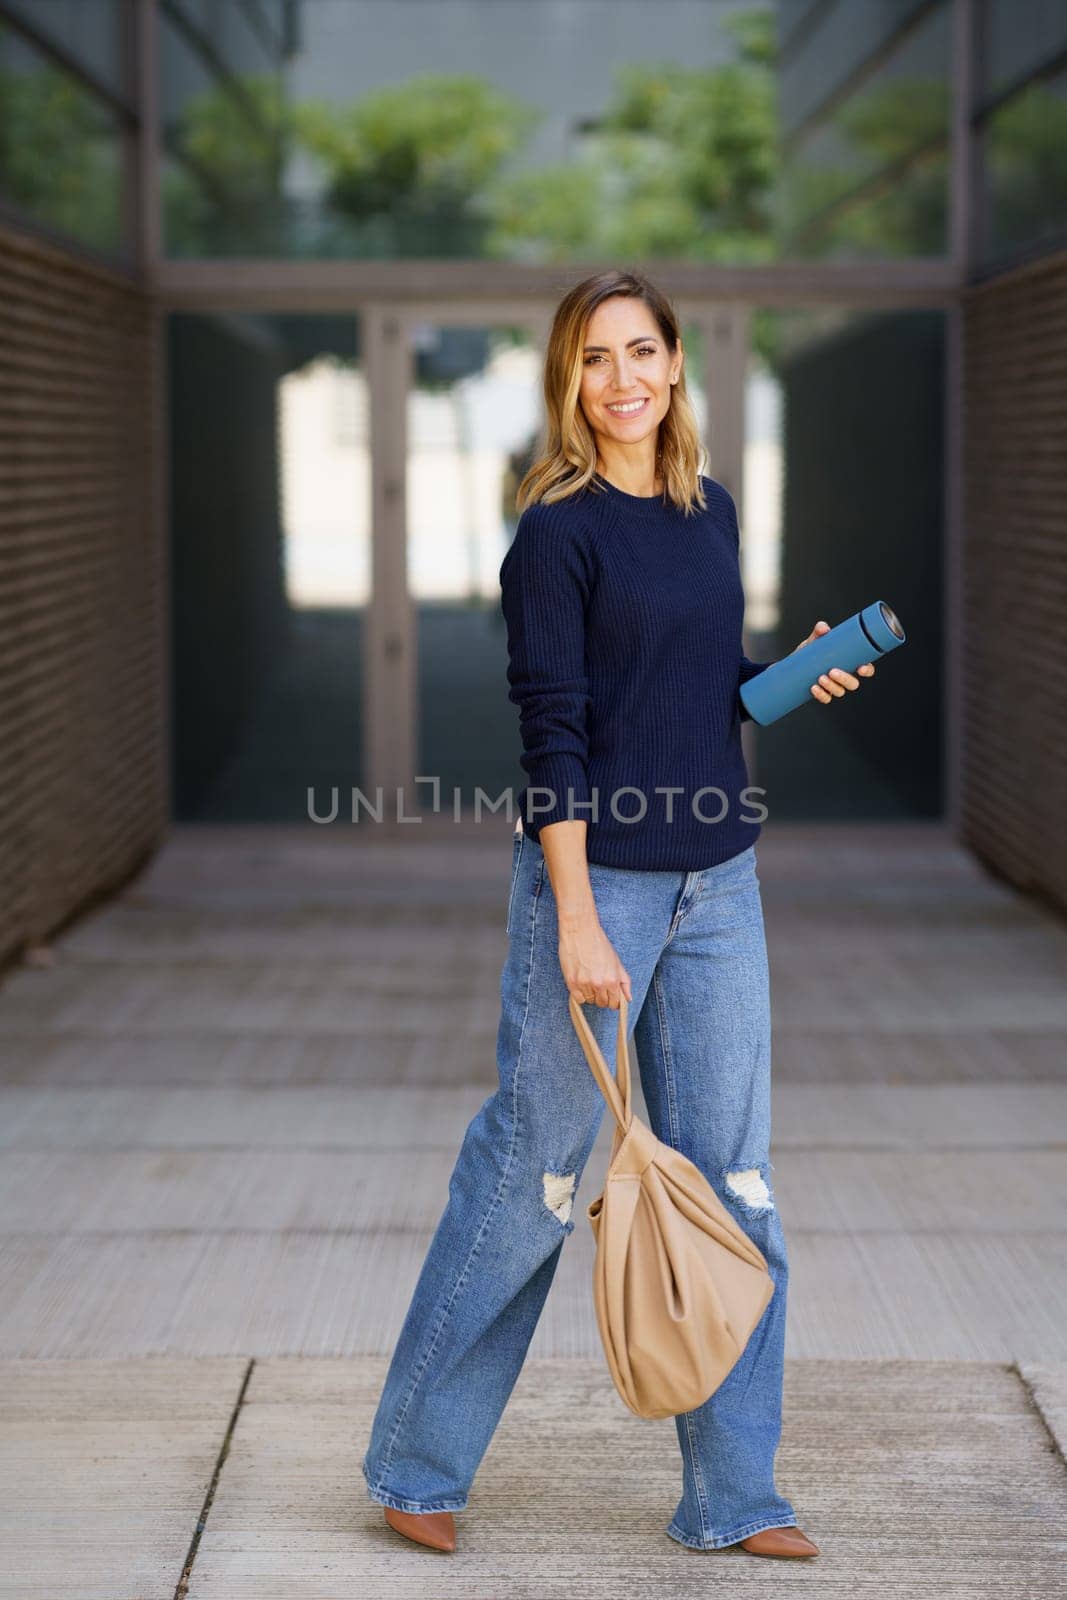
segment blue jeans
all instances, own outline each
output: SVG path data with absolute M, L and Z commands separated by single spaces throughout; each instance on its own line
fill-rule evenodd
M 413 1513 L 465 1509 L 472 1481 L 516 1382 L 579 1206 L 575 1193 L 606 1108 L 574 1030 L 559 960 L 555 901 L 542 848 L 525 833 L 515 832 L 506 925 L 510 944 L 502 975 L 497 1054 L 498 1084 L 468 1125 L 449 1183 L 449 1198 L 428 1250 L 385 1380 L 362 1469 L 372 1501 Z M 682 1495 L 666 1532 L 685 1546 L 719 1548 L 766 1528 L 796 1525 L 794 1509 L 774 1488 L 774 1458 L 779 1444 L 788 1269 L 785 1242 L 770 1184 L 770 1032 L 769 979 L 755 844 L 722 864 L 687 872 L 625 869 L 590 863 L 589 873 L 600 922 L 631 979 L 630 1021 L 649 1121 L 657 1136 L 692 1159 L 764 1254 L 776 1288 L 738 1363 L 708 1402 L 675 1418 L 682 1459 Z M 584 1012 L 609 1065 L 614 1066 L 618 1012 L 589 1004 Z

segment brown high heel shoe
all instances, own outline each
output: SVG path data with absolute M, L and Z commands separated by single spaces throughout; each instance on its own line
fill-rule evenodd
M 751 1553 L 762 1556 L 783 1557 L 810 1557 L 819 1555 L 819 1548 L 796 1525 L 762 1530 L 739 1541 L 742 1548 Z
M 385 1505 L 384 1512 L 386 1522 L 396 1531 L 411 1540 L 432 1549 L 449 1552 L 455 1549 L 456 1540 L 454 1519 L 451 1513 L 446 1511 L 415 1514 L 407 1513 Z

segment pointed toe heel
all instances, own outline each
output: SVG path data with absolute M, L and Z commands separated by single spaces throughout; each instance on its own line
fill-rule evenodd
M 387 1524 L 408 1539 L 432 1549 L 449 1552 L 455 1549 L 456 1539 L 454 1519 L 450 1512 L 411 1514 L 386 1506 L 383 1510 Z
M 762 1530 L 740 1541 L 741 1547 L 750 1553 L 761 1556 L 792 1558 L 812 1557 L 820 1554 L 818 1546 L 795 1526 Z

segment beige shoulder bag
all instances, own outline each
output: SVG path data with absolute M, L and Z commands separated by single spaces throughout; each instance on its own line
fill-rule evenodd
M 599 1330 L 612 1379 L 624 1403 L 637 1415 L 651 1420 L 694 1410 L 713 1394 L 739 1359 L 775 1288 L 763 1254 L 735 1221 L 695 1163 L 661 1141 L 632 1111 L 626 998 L 620 999 L 615 1077 L 611 1074 L 579 1002 L 570 996 L 571 1015 L 587 1060 L 617 1124 L 602 1194 L 586 1207 L 595 1238 L 594 1299 Z

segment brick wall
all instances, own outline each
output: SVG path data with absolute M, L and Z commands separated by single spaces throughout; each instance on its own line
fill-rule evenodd
M 1061 253 L 967 291 L 964 303 L 963 410 L 964 498 L 962 625 L 961 840 L 1001 876 L 1067 911 L 1067 386 L 1067 253 Z
M 27 943 L 45 938 L 86 905 L 123 882 L 161 841 L 167 819 L 161 550 L 152 509 L 152 336 L 148 300 L 129 281 L 0 227 L 0 966 L 16 957 Z

